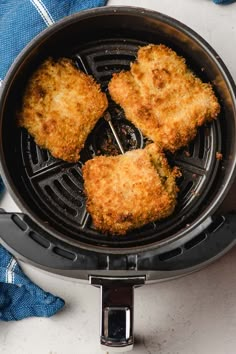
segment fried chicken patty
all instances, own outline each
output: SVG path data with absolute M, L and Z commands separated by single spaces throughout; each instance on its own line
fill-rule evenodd
M 129 230 L 140 227 L 147 223 L 167 217 L 174 211 L 178 190 L 175 180 L 180 173 L 176 167 L 172 170 L 169 166 L 164 154 L 160 152 L 155 144 L 151 144 L 144 149 L 139 149 L 127 152 L 123 155 L 113 156 L 98 156 L 86 162 L 83 168 L 84 186 L 87 199 L 86 205 L 88 211 L 91 215 L 95 227 L 102 232 L 106 233 L 123 235 Z
M 27 85 L 24 93 L 22 107 L 18 115 L 19 125 L 27 129 L 30 134 L 34 137 L 35 141 L 40 147 L 48 149 L 54 157 L 62 159 L 69 162 L 74 162 L 79 160 L 80 152 L 84 145 L 86 139 L 100 117 L 102 116 L 108 105 L 107 99 L 105 94 L 101 92 L 100 87 L 93 78 L 76 68 L 71 60 L 66 58 L 62 58 L 56 61 L 51 58 L 49 58 L 34 72 Z
M 179 56 L 171 49 L 163 45 L 147 45 L 139 49 L 137 59 L 131 66 L 131 70 L 114 74 L 109 84 L 109 91 L 112 99 L 124 109 L 126 117 L 148 137 L 158 144 L 161 149 L 168 150 L 173 152 L 185 145 L 194 138 L 197 132 L 197 128 L 206 122 L 216 118 L 220 110 L 219 104 L 211 86 L 209 83 L 204 83 L 189 70 L 185 62 L 185 59 Z

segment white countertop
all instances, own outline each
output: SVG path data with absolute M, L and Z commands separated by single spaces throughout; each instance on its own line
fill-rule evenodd
M 197 273 L 172 281 L 150 285 L 135 290 L 135 343 L 133 354 L 236 354 L 236 249 L 234 248 L 218 261 Z M 31 279 L 46 290 L 64 298 L 66 305 L 63 311 L 49 319 L 39 318 L 31 318 L 16 322 L 5 323 L 0 321 L 0 354 L 94 354 L 100 353 L 99 344 L 99 290 L 90 286 L 62 279 L 36 269 L 28 265 L 23 265 L 24 269 Z M 189 26 L 207 40 L 218 53 L 225 63 L 236 82 L 236 4 L 222 6 L 216 5 L 210 0 L 110 0 L 108 5 L 129 5 L 145 7 L 161 12 L 177 19 Z M 0 206 L 15 212 L 17 208 L 9 195 L 5 195 Z

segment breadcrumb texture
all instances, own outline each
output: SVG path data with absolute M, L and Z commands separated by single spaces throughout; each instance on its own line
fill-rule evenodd
M 100 86 L 92 78 L 76 68 L 71 60 L 66 58 L 61 58 L 56 61 L 51 58 L 49 58 L 34 72 L 27 85 L 23 98 L 22 108 L 18 116 L 20 126 L 26 128 L 30 134 L 34 137 L 35 141 L 40 147 L 48 149 L 54 157 L 70 162 L 78 161 L 80 156 L 80 152 L 84 145 L 86 139 L 100 117 L 102 116 L 108 105 L 107 99 L 105 94 L 101 92 Z
M 131 64 L 131 70 L 114 74 L 109 84 L 109 91 L 113 100 L 120 105 L 124 109 L 126 117 L 148 137 L 158 144 L 160 148 L 173 152 L 185 145 L 194 138 L 197 132 L 197 128 L 207 122 L 216 118 L 220 110 L 220 106 L 211 86 L 209 83 L 204 83 L 189 70 L 185 62 L 185 59 L 177 55 L 176 52 L 164 45 L 152 45 L 141 47 L 138 51 L 137 60 Z
M 176 167 L 171 170 L 164 155 L 155 144 L 150 144 L 144 149 L 139 149 L 127 152 L 123 155 L 104 157 L 106 156 L 98 156 L 86 162 L 83 168 L 83 172 L 85 192 L 87 196 L 87 210 L 91 214 L 94 225 L 97 229 L 104 233 L 123 235 L 132 229 L 140 227 L 150 222 L 168 217 L 175 210 L 178 189 L 175 178 L 181 174 Z

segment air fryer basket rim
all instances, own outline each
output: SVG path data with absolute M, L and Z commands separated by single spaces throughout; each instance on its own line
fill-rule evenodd
M 68 25 L 84 19 L 100 16 L 122 15 L 141 16 L 147 16 L 151 18 L 157 19 L 168 24 L 184 33 L 202 48 L 210 57 L 215 63 L 220 70 L 223 76 L 234 102 L 234 110 L 236 105 L 235 100 L 235 94 L 236 90 L 231 76 L 226 67 L 215 51 L 211 47 L 208 43 L 190 28 L 178 21 L 170 17 L 151 10 L 137 7 L 123 6 L 117 6 L 115 7 L 104 7 L 90 10 L 86 10 L 76 14 L 64 18 L 45 30 L 33 39 L 18 56 L 9 70 L 3 83 L 1 95 L 2 107 L 4 104 L 11 84 L 17 74 L 17 71 L 20 65 L 27 60 L 33 50 L 38 46 L 41 41 L 45 41 L 56 32 L 61 30 Z M 213 201 L 202 214 L 197 217 L 194 222 L 176 235 L 171 235 L 167 238 L 161 241 L 140 247 L 132 247 L 132 249 L 126 248 L 122 249 L 116 248 L 116 249 L 107 247 L 103 248 L 91 246 L 86 244 L 80 243 L 80 247 L 95 250 L 99 252 L 111 253 L 131 253 L 149 249 L 162 246 L 177 240 L 192 232 L 210 216 L 214 213 L 229 190 L 233 182 L 236 175 L 236 157 L 234 151 L 234 156 L 232 157 L 231 168 L 229 169 L 225 183 L 216 195 Z M 22 211 L 31 217 L 31 219 L 47 231 L 54 232 L 40 222 L 42 221 L 35 215 L 19 194 L 18 190 L 12 181 L 8 170 L 2 144 L 1 147 L 1 159 L 0 166 L 1 172 L 5 185 L 16 203 Z M 62 238 L 56 232 L 55 237 Z M 2 133 L 2 124 L 1 126 L 1 135 Z

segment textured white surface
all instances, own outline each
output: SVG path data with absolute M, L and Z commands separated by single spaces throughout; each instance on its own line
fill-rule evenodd
M 147 286 L 137 289 L 135 295 L 135 323 L 136 343 L 133 354 L 236 354 L 236 249 L 233 249 L 225 256 L 210 266 L 192 275 L 172 281 Z M 67 280 L 63 280 L 28 266 L 24 265 L 25 272 L 39 285 L 47 290 L 64 298 L 66 302 L 64 310 L 50 319 L 32 318 L 18 322 L 6 323 L 0 322 L 0 354 L 94 354 L 100 353 L 99 346 L 99 289 Z M 110 0 L 108 5 L 129 5 L 146 7 L 174 17 L 192 28 L 208 41 L 218 53 L 226 64 L 232 75 L 236 80 L 236 4 L 221 6 L 216 5 L 210 0 Z M 18 210 L 11 198 L 6 194 L 0 205 L 8 210 Z

